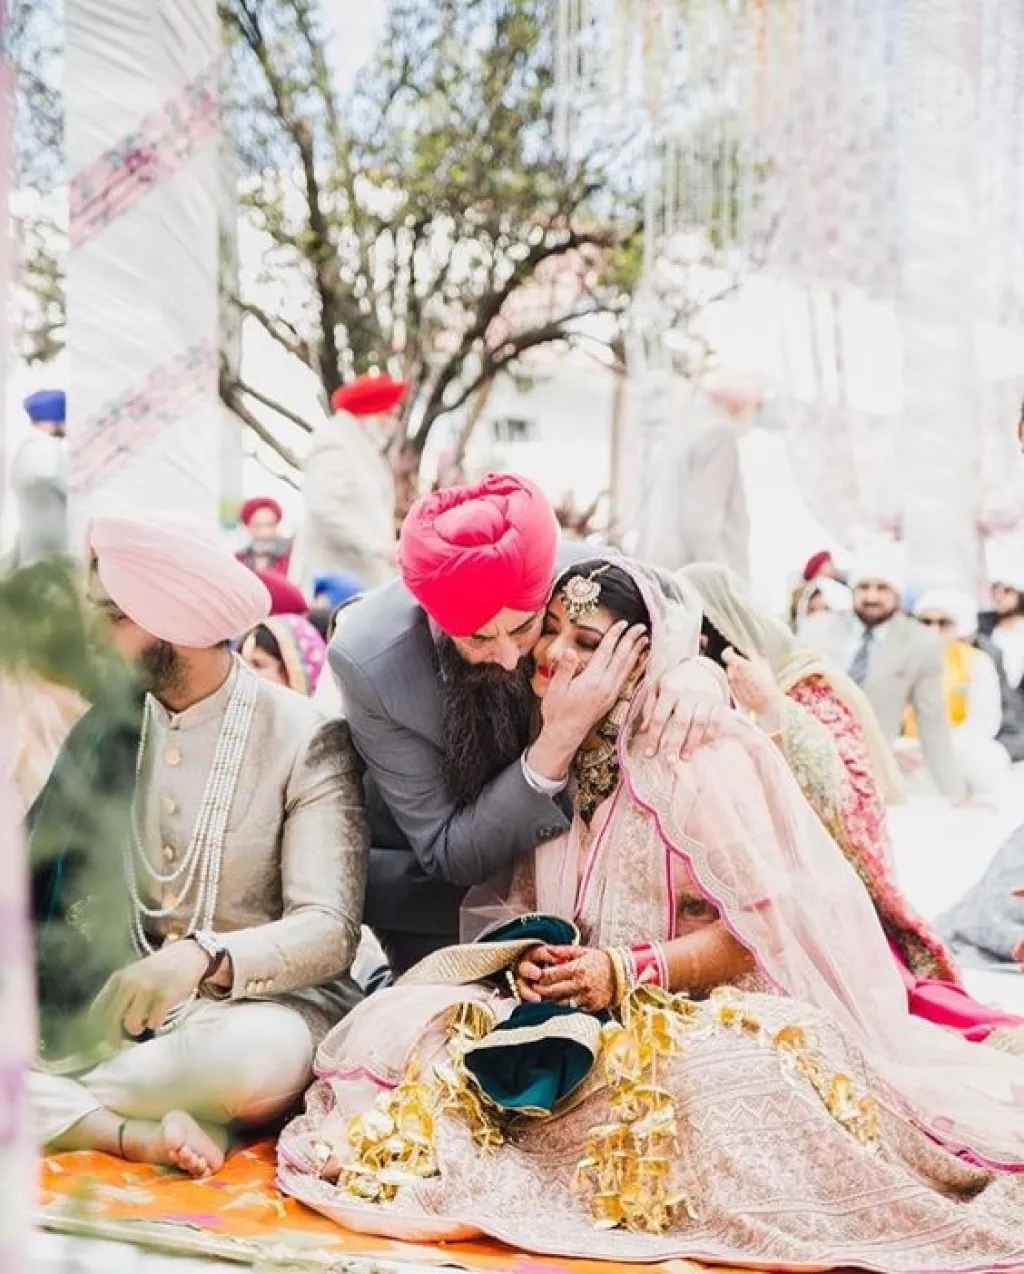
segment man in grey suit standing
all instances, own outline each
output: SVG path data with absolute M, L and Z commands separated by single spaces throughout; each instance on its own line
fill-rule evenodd
M 895 745 L 900 737 L 907 706 L 914 707 L 924 761 L 939 793 L 954 804 L 966 799 L 965 781 L 954 751 L 953 737 L 946 710 L 941 647 L 934 634 L 900 611 L 903 575 L 896 549 L 886 546 L 861 555 L 849 573 L 849 584 L 853 591 L 853 611 L 845 614 L 825 613 L 809 616 L 800 634 L 805 644 L 821 650 L 845 668 L 865 692 L 889 741 Z M 897 747 L 897 758 L 905 772 L 918 764 L 916 750 L 904 753 Z
M 571 760 L 594 723 L 609 711 L 636 658 L 640 632 L 615 630 L 558 703 L 539 712 L 530 687 L 530 653 L 540 634 L 556 570 L 581 552 L 562 545 L 553 508 L 535 485 L 514 475 L 498 474 L 473 487 L 448 488 L 419 500 L 405 521 L 399 551 L 402 579 L 378 588 L 342 614 L 329 653 L 354 743 L 365 763 L 372 846 L 365 919 L 380 937 L 397 974 L 431 951 L 459 939 L 459 907 L 466 889 L 507 872 L 518 857 L 569 827 L 564 794 Z M 723 698 L 713 671 L 694 658 L 663 679 L 651 713 L 651 744 L 687 752 L 710 736 Z

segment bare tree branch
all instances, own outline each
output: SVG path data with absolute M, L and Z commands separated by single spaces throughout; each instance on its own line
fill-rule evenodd
M 292 329 L 292 336 L 287 335 L 281 328 L 290 327 L 282 317 L 273 318 L 260 307 L 237 296 L 227 298 L 230 304 L 236 307 L 242 314 L 255 320 L 278 344 L 312 370 L 315 370 L 314 363 L 308 344 Z
M 240 379 L 236 379 L 233 386 L 233 392 L 246 395 L 296 426 L 308 434 L 313 434 L 315 426 L 276 400 L 257 390 Z
M 232 381 L 229 375 L 222 369 L 219 381 L 221 399 L 242 423 L 247 427 L 266 445 L 273 451 L 293 470 L 301 470 L 301 462 L 294 450 L 279 440 L 267 426 L 239 399 L 238 388 Z

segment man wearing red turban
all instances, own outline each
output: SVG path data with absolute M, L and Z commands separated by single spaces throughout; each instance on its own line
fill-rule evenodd
M 395 972 L 402 972 L 431 950 L 457 940 L 459 908 L 465 889 L 509 870 L 518 857 L 565 830 L 569 823 L 562 805 L 566 767 L 587 734 L 608 709 L 596 672 L 612 660 L 614 640 L 590 660 L 588 676 L 572 682 L 559 714 L 536 730 L 537 704 L 530 685 L 532 649 L 539 637 L 556 573 L 586 554 L 580 545 L 561 544 L 554 509 L 536 485 L 515 475 L 497 474 L 476 485 L 443 489 L 416 502 L 403 526 L 398 555 L 402 579 L 371 592 L 341 614 L 329 655 L 355 745 L 366 765 L 372 844 L 365 919 L 383 941 Z M 694 660 L 674 688 L 660 687 L 655 743 L 667 721 L 666 744 L 678 750 L 710 734 L 721 695 L 715 680 Z
M 394 578 L 396 541 L 395 518 L 396 493 L 394 475 L 387 452 L 407 386 L 386 376 L 364 375 L 336 390 L 330 402 L 336 414 L 316 429 L 304 466 L 305 522 L 297 553 L 300 562 L 296 577 L 306 595 L 311 595 L 316 577 L 341 572 L 354 576 L 368 588 Z
M 236 557 L 255 572 L 273 572 L 282 576 L 287 576 L 290 564 L 292 541 L 280 535 L 280 525 L 283 519 L 283 510 L 276 500 L 266 495 L 248 498 L 242 505 L 238 519 L 248 533 L 250 542 Z

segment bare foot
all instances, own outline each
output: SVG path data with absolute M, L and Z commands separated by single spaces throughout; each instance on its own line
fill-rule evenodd
M 159 1123 L 145 1120 L 131 1120 L 126 1123 L 123 1139 L 124 1156 L 130 1161 L 177 1168 L 195 1178 L 206 1177 L 218 1171 L 224 1162 L 224 1149 L 186 1112 L 174 1111 L 164 1116 Z
M 222 1167 L 224 1160 L 224 1151 L 201 1127 L 191 1116 L 184 1112 L 176 1111 L 167 1114 L 161 1121 L 160 1128 L 170 1163 L 196 1179 L 215 1174 Z

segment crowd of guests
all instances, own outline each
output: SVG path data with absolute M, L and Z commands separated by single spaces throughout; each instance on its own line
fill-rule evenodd
M 170 1166 L 198 1177 L 218 1172 L 233 1141 L 278 1129 L 280 1188 L 352 1229 L 437 1241 L 483 1233 L 532 1250 L 621 1261 L 682 1258 L 894 1270 L 1010 1269 L 1024 1261 L 1024 1022 L 969 995 L 957 965 L 986 902 L 974 895 L 938 927 L 917 914 L 900 889 L 887 836 L 886 807 L 924 773 L 950 801 L 968 800 L 990 733 L 963 729 L 993 704 L 979 671 L 1014 647 L 1012 606 L 993 619 L 989 648 L 964 643 L 965 617 L 946 593 L 908 600 L 893 562 L 866 554 L 820 605 L 797 603 L 798 631 L 761 608 L 729 568 L 706 562 L 668 574 L 561 536 L 554 508 L 533 484 L 509 474 L 428 494 L 404 518 L 394 557 L 397 577 L 365 591 L 341 569 L 312 577 L 308 595 L 286 577 L 280 509 L 262 498 L 244 510 L 250 541 L 235 557 L 209 530 L 179 521 L 105 516 L 91 524 L 82 591 L 109 644 L 134 672 L 123 700 L 99 692 L 74 723 L 25 819 L 33 866 L 41 1042 L 30 1091 L 42 1142 L 52 1151 L 87 1149 Z M 1024 928 L 1005 862 L 982 884 L 999 890 L 1005 959 L 1014 961 Z
M 954 588 L 927 589 L 911 596 L 897 549 L 887 546 L 860 554 L 843 573 L 828 552 L 810 558 L 790 604 L 790 622 L 803 645 L 821 650 L 843 667 L 864 690 L 897 757 L 909 792 L 937 792 L 955 802 L 991 797 L 1005 783 L 1011 764 L 1024 759 L 1024 586 L 1024 580 L 1011 575 L 992 584 L 992 609 L 985 612 L 968 592 Z

